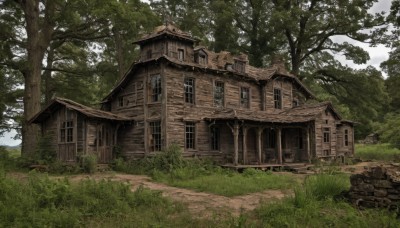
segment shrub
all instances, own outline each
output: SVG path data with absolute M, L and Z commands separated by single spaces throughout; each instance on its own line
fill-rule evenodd
M 57 153 L 56 152 L 52 146 L 52 136 L 50 135 L 43 135 L 39 140 L 38 144 L 34 158 L 37 164 L 45 164 L 47 165 L 55 161 L 57 157 Z
M 332 198 L 338 195 L 342 192 L 346 190 L 350 187 L 349 177 L 344 174 L 333 175 L 329 174 L 316 174 L 318 175 L 308 176 L 306 179 L 304 185 L 304 190 L 307 197 L 313 197 L 318 200 L 324 200 L 322 199 Z M 298 194 L 304 194 L 300 191 L 297 191 Z
M 87 173 L 95 173 L 97 170 L 97 157 L 94 155 L 84 155 L 81 157 L 82 167 L 83 171 Z

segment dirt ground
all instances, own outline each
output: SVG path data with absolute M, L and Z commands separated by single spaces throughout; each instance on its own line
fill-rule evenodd
M 140 186 L 148 188 L 152 190 L 161 191 L 163 196 L 169 197 L 174 201 L 180 202 L 186 204 L 189 210 L 193 215 L 200 216 L 212 216 L 226 213 L 238 216 L 242 212 L 253 210 L 262 202 L 273 202 L 291 194 L 291 191 L 271 190 L 239 196 L 232 197 L 228 197 L 186 189 L 168 186 L 161 183 L 152 182 L 148 176 L 140 175 L 135 175 L 115 173 L 99 173 L 91 175 L 83 174 L 70 176 L 66 176 L 73 182 L 85 179 L 93 179 L 98 180 L 107 179 L 129 183 L 133 192 L 135 190 Z M 341 167 L 342 171 L 349 173 L 362 173 L 367 167 L 379 165 L 382 163 L 376 162 L 361 162 L 361 163 Z M 9 173 L 8 175 L 17 179 L 25 179 L 28 174 L 22 173 Z M 305 174 L 297 174 L 304 178 Z M 51 178 L 59 178 L 61 177 L 54 176 Z

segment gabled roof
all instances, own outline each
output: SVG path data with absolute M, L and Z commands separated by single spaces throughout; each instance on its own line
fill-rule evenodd
M 225 109 L 221 111 L 216 111 L 213 115 L 204 118 L 210 120 L 245 120 L 258 122 L 279 123 L 302 123 L 311 121 L 316 119 L 317 116 L 329 108 L 340 121 L 340 116 L 333 108 L 331 102 L 322 102 L 322 103 L 306 105 L 301 106 L 286 110 L 280 113 L 268 113 L 261 111 L 239 110 L 229 109 Z
M 74 110 L 88 117 L 93 118 L 109 120 L 114 121 L 132 121 L 133 119 L 125 116 L 116 114 L 109 112 L 89 107 L 83 105 L 68 99 L 62 98 L 57 97 L 50 102 L 47 106 L 38 113 L 31 119 L 28 121 L 31 123 L 40 123 L 47 119 L 50 115 L 63 106 L 69 109 Z
M 142 65 L 152 62 L 159 62 L 164 60 L 176 67 L 185 67 L 189 70 L 194 70 L 196 69 L 201 71 L 219 74 L 227 74 L 230 76 L 236 76 L 246 80 L 258 83 L 267 82 L 279 77 L 285 78 L 291 81 L 310 98 L 315 98 L 312 92 L 295 76 L 287 71 L 279 65 L 273 65 L 267 68 L 257 68 L 246 64 L 246 72 L 244 73 L 237 72 L 233 70 L 229 70 L 225 69 L 225 64 L 233 62 L 234 59 L 229 52 L 215 53 L 203 48 L 199 48 L 206 52 L 208 56 L 208 65 L 203 65 L 193 62 L 185 62 L 163 55 L 157 58 L 149 59 L 135 63 L 131 67 L 124 76 L 107 96 L 103 100 L 103 102 L 107 102 L 113 95 L 122 89 L 125 84 L 129 81 L 131 73 L 135 71 Z M 245 59 L 243 55 L 241 59 Z
M 157 38 L 163 36 L 167 36 L 185 40 L 194 43 L 196 40 L 192 38 L 190 34 L 179 29 L 175 26 L 171 24 L 165 24 L 167 25 L 163 25 L 156 27 L 152 33 L 144 35 L 142 38 L 134 42 L 134 44 L 142 44 L 149 41 Z

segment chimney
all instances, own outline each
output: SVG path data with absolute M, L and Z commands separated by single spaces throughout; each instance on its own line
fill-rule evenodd
M 276 54 L 278 55 L 273 55 L 271 63 L 272 67 L 276 67 L 278 71 L 286 73 L 288 72 L 286 68 L 284 59 L 283 55 L 282 55 Z

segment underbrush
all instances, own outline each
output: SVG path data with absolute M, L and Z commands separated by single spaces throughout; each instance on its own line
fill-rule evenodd
M 367 160 L 388 161 L 395 161 L 400 162 L 400 150 L 394 147 L 393 147 L 389 144 L 373 144 L 375 145 L 369 144 L 356 144 L 355 151 L 355 156 L 360 158 L 363 160 Z
M 275 174 L 271 172 L 266 172 L 253 169 L 247 169 L 241 174 L 231 170 L 223 169 L 215 165 L 211 160 L 202 160 L 197 158 L 189 159 L 183 159 L 180 147 L 176 145 L 172 145 L 165 151 L 154 156 L 135 161 L 124 161 L 122 158 L 114 160 L 113 165 L 114 170 L 134 174 L 145 174 L 151 176 L 153 180 L 173 186 L 197 190 L 227 196 L 233 196 L 262 191 L 269 189 L 291 189 L 300 182 L 292 175 Z
M 396 218 L 396 215 L 386 210 L 368 210 L 360 211 L 338 197 L 342 191 L 348 190 L 350 185 L 348 176 L 343 174 L 317 174 L 307 178 L 301 188 L 296 188 L 294 196 L 285 198 L 284 200 L 275 203 L 263 204 L 254 211 L 248 215 L 247 221 L 252 221 L 252 226 L 273 227 L 399 227 L 400 223 Z
M 57 180 L 51 180 L 47 176 L 31 173 L 27 180 L 19 181 L 6 177 L 4 171 L 0 171 L 0 227 L 98 227 L 182 227 L 192 223 L 194 227 L 215 226 L 211 220 L 196 220 L 190 216 L 184 206 L 178 203 L 173 203 L 169 200 L 161 196 L 160 192 L 153 191 L 140 187 L 132 193 L 129 184 L 105 181 L 84 180 L 78 183 L 71 183 L 67 179 Z

